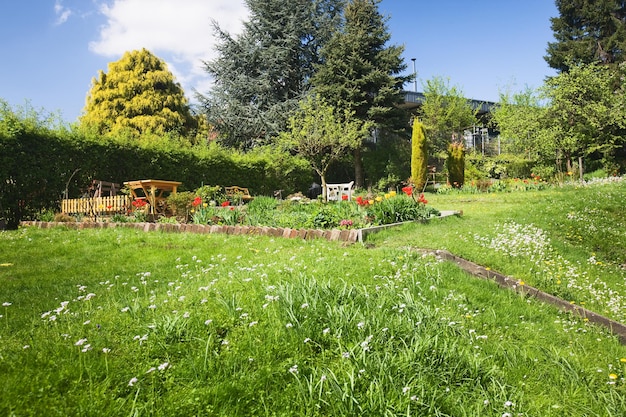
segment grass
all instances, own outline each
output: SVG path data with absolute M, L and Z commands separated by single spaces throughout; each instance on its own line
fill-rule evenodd
M 626 408 L 626 348 L 604 330 L 554 308 L 501 289 L 493 283 L 472 278 L 454 266 L 417 253 L 412 247 L 443 248 L 501 271 L 538 282 L 553 270 L 540 271 L 537 262 L 548 260 L 581 274 L 576 282 L 600 279 L 614 292 L 596 293 L 605 299 L 586 303 L 600 311 L 625 290 L 619 246 L 624 247 L 623 216 L 618 209 L 626 191 L 621 184 L 588 188 L 566 188 L 524 193 L 429 196 L 429 203 L 440 209 L 464 209 L 464 216 L 373 234 L 370 248 L 320 240 L 306 241 L 262 237 L 148 233 L 128 229 L 48 230 L 29 228 L 0 233 L 0 364 L 0 415 L 126 416 L 130 415 L 277 416 L 287 415 L 442 416 L 621 416 Z M 533 233 L 550 239 L 529 249 L 505 239 L 508 235 Z M 514 250 L 541 251 L 541 257 L 514 255 Z M 582 297 L 584 289 L 569 289 Z M 505 251 L 489 246 L 496 241 Z

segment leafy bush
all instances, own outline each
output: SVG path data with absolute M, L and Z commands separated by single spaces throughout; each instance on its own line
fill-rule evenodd
M 218 185 L 214 186 L 207 185 L 203 185 L 195 190 L 195 195 L 200 197 L 204 202 L 214 201 L 216 202 L 220 202 L 225 200 L 225 195 L 221 186 Z
M 260 196 L 252 200 L 245 206 L 246 210 L 246 218 L 248 224 L 265 224 L 269 225 L 274 223 L 276 209 L 279 203 L 274 197 Z
M 378 225 L 426 219 L 438 214 L 437 210 L 422 203 L 415 201 L 413 198 L 406 195 L 398 195 L 391 193 L 382 198 L 377 198 L 374 203 L 367 206 L 367 214 L 372 223 Z
M 54 222 L 60 222 L 71 223 L 76 222 L 76 218 L 67 214 L 63 213 L 57 213 L 54 217 Z
M 194 197 L 194 193 L 190 192 L 178 192 L 175 194 L 170 194 L 166 200 L 167 206 L 171 211 L 174 216 L 183 220 L 183 221 L 187 221 Z

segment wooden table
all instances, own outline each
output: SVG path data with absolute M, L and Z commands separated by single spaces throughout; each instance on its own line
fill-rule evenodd
M 159 180 L 149 179 L 147 180 L 137 180 L 124 182 L 125 185 L 129 186 L 133 199 L 138 200 L 143 200 L 147 202 L 149 206 L 149 214 L 165 214 L 165 200 L 169 194 L 176 194 L 177 188 L 182 182 Z

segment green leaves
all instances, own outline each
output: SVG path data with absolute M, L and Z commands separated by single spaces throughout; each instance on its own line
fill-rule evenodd
M 353 118 L 353 114 L 349 111 L 340 112 L 317 97 L 309 97 L 302 102 L 299 112 L 289 120 L 289 130 L 280 135 L 279 142 L 283 147 L 292 150 L 309 161 L 312 167 L 321 178 L 323 185 L 325 184 L 325 175 L 330 165 L 344 156 L 347 152 L 360 146 L 362 139 L 367 133 L 371 127 L 371 123 L 364 123 Z
M 455 137 L 460 139 L 463 135 L 463 130 L 476 124 L 476 110 L 473 110 L 469 102 L 463 95 L 461 90 L 455 86 L 450 86 L 448 80 L 440 77 L 436 77 L 427 81 L 424 87 L 424 94 L 425 98 L 419 112 L 422 121 L 430 139 L 430 144 L 434 152 L 444 151 L 450 142 L 450 138 Z

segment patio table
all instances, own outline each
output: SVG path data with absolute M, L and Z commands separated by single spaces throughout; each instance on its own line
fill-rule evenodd
M 165 214 L 165 199 L 171 194 L 176 194 L 177 188 L 182 182 L 150 179 L 145 180 L 136 180 L 124 182 L 130 189 L 133 199 L 138 200 L 143 200 L 147 202 L 149 206 L 149 214 Z

